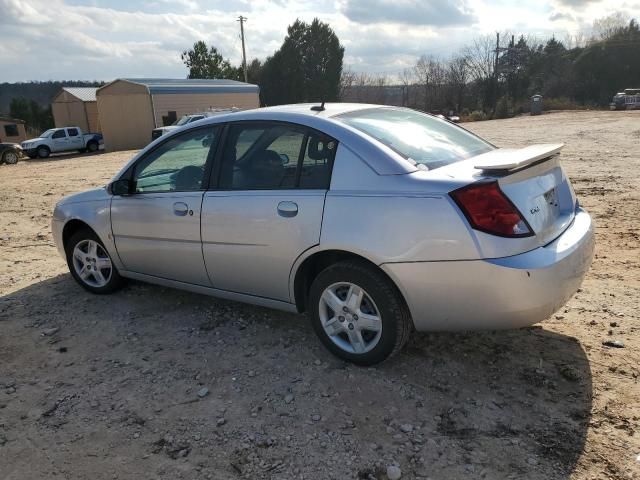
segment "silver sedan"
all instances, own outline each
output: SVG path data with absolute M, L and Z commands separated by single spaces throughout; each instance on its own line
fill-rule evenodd
M 281 106 L 227 114 L 202 120 L 162 137 L 138 153 L 106 187 L 66 197 L 55 206 L 52 225 L 55 241 L 77 283 L 93 293 L 113 293 L 129 278 L 294 312 L 306 312 L 323 345 L 342 359 L 365 365 L 377 363 L 399 351 L 413 331 L 514 328 L 542 321 L 562 306 L 578 289 L 592 261 L 594 238 L 590 216 L 581 208 L 560 162 L 561 145 L 535 145 L 517 149 L 499 149 L 451 122 L 408 109 L 357 104 Z

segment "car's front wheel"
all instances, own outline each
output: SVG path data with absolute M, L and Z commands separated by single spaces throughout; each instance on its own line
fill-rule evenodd
M 37 148 L 37 156 L 40 158 L 45 159 L 43 158 L 48 158 L 51 152 L 49 148 L 46 146 L 41 146 Z
M 120 275 L 112 261 L 108 252 L 100 240 L 94 232 L 88 229 L 83 229 L 73 234 L 65 245 L 68 267 L 75 280 L 84 288 L 93 293 L 101 294 L 110 293 L 122 287 L 125 281 Z
M 338 262 L 325 269 L 317 276 L 312 285 L 309 296 L 309 311 L 314 329 L 325 346 L 339 358 L 361 365 L 372 365 L 380 362 L 397 353 L 407 343 L 411 330 L 411 318 L 405 303 L 398 290 L 381 271 L 362 262 L 354 261 Z

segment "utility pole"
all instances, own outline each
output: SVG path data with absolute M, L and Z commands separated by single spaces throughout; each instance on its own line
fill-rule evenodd
M 499 32 L 496 32 L 496 43 L 494 65 L 494 90 L 493 101 L 492 116 L 495 115 L 498 93 L 498 64 L 500 48 L 499 44 L 500 36 Z
M 245 45 L 244 32 L 244 22 L 247 21 L 247 18 L 241 15 L 237 18 L 240 23 L 241 36 L 242 46 L 242 50 L 243 58 L 242 63 L 245 83 L 249 82 L 248 81 L 247 69 L 246 56 Z

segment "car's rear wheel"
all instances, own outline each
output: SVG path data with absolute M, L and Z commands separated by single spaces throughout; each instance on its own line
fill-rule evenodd
M 48 158 L 50 154 L 50 149 L 46 146 L 41 146 L 37 148 L 37 154 L 39 158 Z
M 18 153 L 12 150 L 8 150 L 3 153 L 2 157 L 2 161 L 7 164 L 13 165 L 18 163 L 19 158 Z
M 397 353 L 408 340 L 411 329 L 411 319 L 404 300 L 397 289 L 382 272 L 367 264 L 355 261 L 338 262 L 323 270 L 312 283 L 309 298 L 309 311 L 314 329 L 325 346 L 339 358 L 361 365 L 372 365 L 380 362 Z
M 82 287 L 91 292 L 101 294 L 110 293 L 122 287 L 126 281 L 120 275 L 112 261 L 108 252 L 100 240 L 94 232 L 88 229 L 82 229 L 72 235 L 65 245 L 68 267 L 73 277 Z

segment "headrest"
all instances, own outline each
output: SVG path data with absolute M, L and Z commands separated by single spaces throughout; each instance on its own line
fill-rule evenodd
M 316 135 L 309 136 L 308 153 L 309 157 L 314 160 L 323 160 L 329 158 L 332 154 L 332 150 L 335 146 L 335 142 L 331 139 L 325 138 L 323 139 Z

